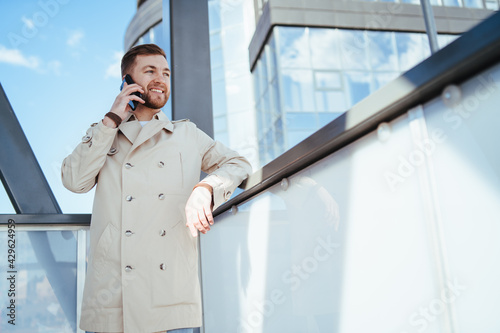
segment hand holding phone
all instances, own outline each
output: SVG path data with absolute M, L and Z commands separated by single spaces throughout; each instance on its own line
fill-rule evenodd
M 123 89 L 125 81 L 128 85 L 135 83 L 129 74 L 126 74 L 124 78 L 120 87 L 120 91 Z M 134 112 L 139 102 L 138 101 L 130 100 L 128 103 L 132 110 Z M 142 98 L 142 95 L 137 91 L 135 92 L 133 92 L 132 95 L 135 95 L 141 98 Z

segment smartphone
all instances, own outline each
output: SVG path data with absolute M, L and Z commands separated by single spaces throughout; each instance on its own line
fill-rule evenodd
M 120 87 L 120 92 L 123 88 L 124 84 L 125 81 L 128 85 L 135 83 L 129 74 L 126 74 L 125 78 L 124 78 Z M 128 102 L 128 103 L 132 110 L 134 112 L 139 102 L 137 101 L 132 100 Z M 142 98 L 142 95 L 137 91 L 135 92 L 133 92 L 132 95 L 135 95 L 141 98 Z

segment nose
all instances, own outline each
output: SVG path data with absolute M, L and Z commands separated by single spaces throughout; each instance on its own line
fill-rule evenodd
M 158 73 L 158 75 L 157 73 L 153 79 L 155 82 L 160 82 L 164 83 L 165 82 L 165 78 L 162 73 Z

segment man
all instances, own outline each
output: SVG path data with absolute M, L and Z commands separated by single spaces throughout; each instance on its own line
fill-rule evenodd
M 80 323 L 80 328 L 87 331 L 149 333 L 191 328 L 201 326 L 201 299 L 198 275 L 198 253 L 196 236 L 198 232 L 206 233 L 213 224 L 212 211 L 229 198 L 234 189 L 245 179 L 251 170 L 247 160 L 212 139 L 187 120 L 171 122 L 161 110 L 170 96 L 170 72 L 164 51 L 154 44 L 133 47 L 122 58 L 122 76 L 129 74 L 136 83 L 124 85 L 104 119 L 92 125 L 80 144 L 64 161 L 62 167 L 62 178 L 64 186 L 74 192 L 87 192 L 96 185 L 90 232 L 90 249 Z M 128 101 L 138 101 L 137 109 L 132 112 Z M 199 183 L 200 170 L 209 175 Z M 133 92 L 139 92 L 142 97 L 135 96 Z

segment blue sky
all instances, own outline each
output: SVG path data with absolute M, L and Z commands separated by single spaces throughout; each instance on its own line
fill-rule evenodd
M 100 120 L 109 109 L 119 91 L 120 81 L 119 61 L 123 53 L 124 33 L 136 11 L 136 0 L 79 1 L 75 0 L 28 0 L 16 1 L 0 0 L 0 11 L 2 15 L 0 22 L 0 81 L 48 181 L 64 213 L 90 213 L 93 194 L 73 194 L 62 186 L 60 178 L 60 166 L 64 157 L 68 155 L 80 141 L 89 125 Z M 2 185 L 0 192 L 0 213 L 15 213 Z

